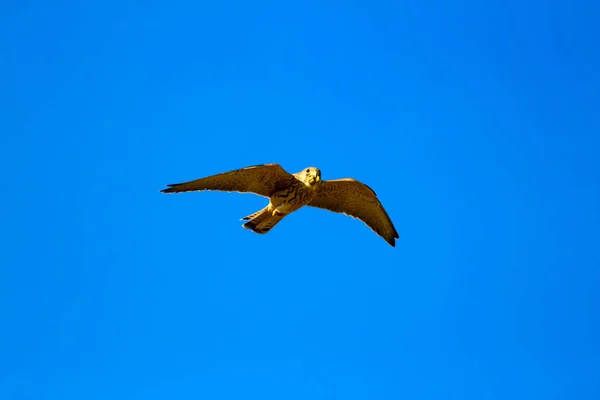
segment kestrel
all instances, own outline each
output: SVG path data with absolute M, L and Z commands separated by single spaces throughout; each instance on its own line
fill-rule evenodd
M 173 193 L 210 190 L 251 193 L 269 198 L 269 204 L 264 208 L 241 219 L 248 221 L 242 226 L 260 234 L 266 234 L 286 216 L 304 206 L 310 206 L 345 214 L 362 221 L 395 248 L 395 240 L 399 236 L 390 218 L 372 189 L 359 181 L 349 178 L 322 181 L 320 170 L 312 166 L 294 174 L 287 173 L 278 163 L 252 166 L 177 184 L 169 184 L 167 188 L 160 191 L 164 193 Z

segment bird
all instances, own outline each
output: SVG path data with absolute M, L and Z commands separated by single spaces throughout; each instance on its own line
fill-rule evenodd
M 347 215 L 360 220 L 390 245 L 395 248 L 395 239 L 399 239 L 399 235 L 391 219 L 376 195 L 375 191 L 365 184 L 352 178 L 345 178 L 333 180 L 321 180 L 321 170 L 315 167 L 308 167 L 294 174 L 289 173 L 279 164 L 272 163 L 246 167 L 186 182 L 166 185 L 160 192 L 169 194 L 196 191 L 217 191 L 251 193 L 270 199 L 267 206 L 241 219 L 247 221 L 241 226 L 259 234 L 266 234 L 288 215 L 305 206 L 313 207 Z

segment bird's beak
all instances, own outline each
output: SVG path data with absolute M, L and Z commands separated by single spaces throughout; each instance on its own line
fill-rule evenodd
M 317 175 L 315 179 L 317 183 L 318 182 L 322 180 L 321 179 L 320 175 Z

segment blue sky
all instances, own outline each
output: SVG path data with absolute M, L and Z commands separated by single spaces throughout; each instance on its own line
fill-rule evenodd
M 0 5 L 0 98 L 2 193 L 0 288 L 0 399 L 29 399 L 593 399 L 600 398 L 600 321 L 598 315 L 600 216 L 598 3 L 524 1 L 484 2 L 397 2 L 153 1 L 55 2 L 9 1 Z M 402 236 L 393 249 L 357 220 L 318 209 L 302 209 L 262 237 L 242 228 L 240 218 L 262 208 L 266 201 L 258 196 L 224 193 L 159 194 L 163 186 L 250 165 L 277 162 L 292 173 L 313 164 L 321 169 L 324 180 L 353 176 L 375 189 Z

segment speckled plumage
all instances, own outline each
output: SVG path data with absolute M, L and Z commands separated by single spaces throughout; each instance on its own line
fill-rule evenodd
M 304 206 L 311 206 L 345 214 L 361 220 L 392 246 L 395 246 L 395 240 L 399 236 L 390 218 L 372 189 L 360 182 L 349 178 L 326 181 L 322 181 L 320 170 L 312 166 L 294 174 L 290 174 L 277 164 L 267 164 L 248 167 L 178 184 L 170 184 L 168 188 L 160 191 L 164 193 L 175 193 L 193 191 L 211 190 L 253 193 L 270 199 L 269 204 L 264 208 L 242 219 L 248 221 L 242 226 L 262 235 L 268 232 L 287 215 Z

